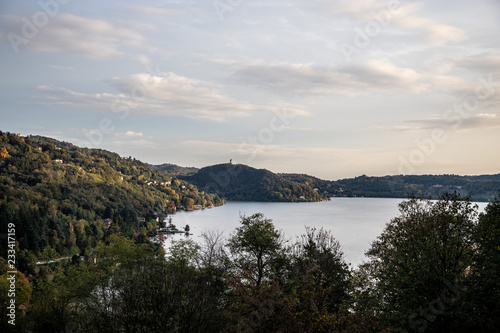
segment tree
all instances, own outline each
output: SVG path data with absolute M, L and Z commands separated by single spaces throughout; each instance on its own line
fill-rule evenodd
M 0 324 L 2 332 L 14 332 L 15 327 L 8 323 L 8 321 L 14 319 L 15 324 L 19 327 L 21 323 L 25 320 L 24 311 L 29 304 L 32 293 L 32 287 L 25 275 L 18 271 L 10 269 L 5 259 L 0 256 L 0 302 L 1 306 L 0 313 L 2 317 Z M 14 317 L 7 316 L 14 311 Z M 13 307 L 13 310 L 12 310 L 8 307 Z M 16 303 L 12 303 L 13 300 Z
M 320 298 L 323 304 L 320 304 L 333 313 L 339 312 L 343 304 L 348 298 L 349 284 L 350 274 L 348 266 L 344 260 L 340 245 L 331 232 L 321 229 L 319 231 L 314 228 L 306 227 L 306 232 L 295 245 L 292 269 L 294 276 L 293 278 L 299 285 L 305 282 L 312 285 L 316 290 L 324 290 L 324 295 Z M 311 282 L 303 279 L 309 274 Z
M 202 233 L 203 241 L 198 254 L 198 260 L 201 266 L 210 271 L 217 271 L 226 272 L 228 264 L 228 259 L 225 246 L 224 245 L 224 240 L 221 232 L 219 231 L 210 230 Z
M 478 223 L 474 234 L 474 238 L 476 245 L 476 249 L 469 282 L 467 285 L 465 296 L 460 298 L 462 307 L 461 316 L 463 319 L 457 327 L 457 331 L 469 332 L 473 331 L 490 332 L 500 332 L 500 201 L 496 200 L 486 206 L 485 212 L 480 214 Z
M 183 241 L 173 241 L 169 249 L 169 254 L 168 258 L 169 262 L 179 265 L 184 266 L 192 266 L 196 261 L 200 247 L 200 246 L 191 239 Z
M 187 210 L 193 210 L 194 206 L 194 199 L 187 197 L 185 199 L 185 206 Z
M 241 216 L 241 227 L 237 228 L 236 231 L 228 241 L 228 246 L 234 258 L 234 265 L 239 269 L 252 272 L 251 277 L 258 287 L 264 279 L 271 277 L 273 271 L 272 267 L 282 258 L 283 251 L 283 241 L 281 233 L 275 229 L 272 220 L 264 218 L 263 214 L 258 213 L 249 217 Z
M 455 305 L 453 301 L 460 292 L 473 258 L 473 248 L 472 235 L 477 214 L 475 205 L 468 199 L 455 194 L 445 194 L 437 202 L 419 199 L 411 199 L 400 204 L 400 216 L 392 220 L 373 244 L 367 254 L 370 258 L 373 271 L 371 278 L 375 280 L 380 315 L 386 325 L 421 332 L 448 332 L 453 321 L 458 319 L 455 315 Z
M 202 269 L 198 269 L 193 263 L 193 258 L 198 250 L 198 246 L 191 241 L 177 243 L 171 250 L 173 257 L 148 258 L 132 265 L 120 265 L 110 272 L 111 278 L 107 280 L 88 297 L 83 300 L 82 318 L 86 319 L 82 331 L 89 332 L 220 332 L 224 326 L 223 309 L 225 302 L 223 296 L 225 289 L 222 279 L 215 279 Z
M 36 283 L 32 304 L 28 309 L 27 316 L 31 323 L 30 332 L 56 332 L 79 331 L 70 329 L 76 327 L 78 322 L 87 320 L 84 316 L 80 316 L 80 312 L 87 297 L 94 295 L 95 287 L 98 279 L 98 275 L 93 264 L 81 263 L 70 265 L 58 264 L 57 269 L 54 269 L 52 277 L 48 279 L 40 277 Z
M 9 154 L 8 153 L 7 149 L 4 147 L 3 146 L 0 150 L 0 158 L 4 159 L 4 158 L 8 157 Z

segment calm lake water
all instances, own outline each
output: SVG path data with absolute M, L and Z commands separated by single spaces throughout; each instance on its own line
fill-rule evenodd
M 226 238 L 239 226 L 240 215 L 250 216 L 255 213 L 263 213 L 266 218 L 272 219 L 276 229 L 281 230 L 285 238 L 295 240 L 295 238 L 305 233 L 305 226 L 320 228 L 330 230 L 341 245 L 347 263 L 354 267 L 366 260 L 364 253 L 369 249 L 371 244 L 383 231 L 387 222 L 399 215 L 398 205 L 404 199 L 380 198 L 332 198 L 331 201 L 308 203 L 272 203 L 250 202 L 228 202 L 225 206 L 189 212 L 181 211 L 172 216 L 172 222 L 180 229 L 186 225 L 190 226 L 192 236 L 176 235 L 168 237 L 171 241 L 190 238 L 196 241 L 200 240 L 203 232 L 209 230 L 221 231 Z M 478 203 L 479 211 L 483 211 L 487 203 Z

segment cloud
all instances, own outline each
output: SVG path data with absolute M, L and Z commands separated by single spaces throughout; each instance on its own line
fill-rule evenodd
M 465 32 L 460 28 L 448 25 L 441 24 L 437 24 L 433 22 L 429 22 L 426 24 L 421 25 L 424 26 L 428 26 L 423 30 L 427 32 L 427 36 L 432 44 L 444 44 L 450 42 L 459 42 L 467 38 Z
M 416 132 L 427 131 L 436 129 L 465 131 L 478 130 L 484 130 L 496 128 L 500 128 L 500 118 L 497 114 L 487 113 L 481 113 L 465 117 L 460 117 L 456 114 L 441 118 L 436 118 L 412 120 L 404 122 L 404 125 L 399 125 L 386 127 L 382 127 L 382 129 L 389 130 L 407 132 Z
M 322 132 L 326 132 L 331 130 L 327 128 L 313 127 L 300 127 L 294 128 L 296 127 L 291 127 L 285 126 L 284 129 L 291 130 L 291 131 L 308 132 L 317 132 L 315 133 Z
M 126 131 L 127 132 L 116 133 L 116 135 L 114 136 L 121 137 L 133 137 L 131 138 L 138 137 L 142 137 L 143 135 L 143 133 L 142 132 Z
M 493 55 L 479 55 L 467 57 L 462 57 L 458 58 L 454 61 L 454 65 L 458 67 L 465 68 L 472 71 L 493 74 L 500 74 L 500 54 L 495 54 Z
M 38 27 L 32 26 L 36 29 L 30 34 L 23 33 L 29 29 L 23 28 L 25 24 L 20 17 L 8 15 L 0 15 L 0 30 L 14 33 L 27 41 L 20 44 L 20 46 L 34 51 L 69 55 L 95 59 L 112 59 L 116 57 L 121 57 L 126 55 L 123 47 L 131 47 L 148 48 L 145 44 L 145 38 L 139 33 L 126 27 L 114 25 L 106 21 L 95 19 L 91 19 L 66 13 L 62 13 L 48 18 L 47 24 Z M 3 40 L 8 42 L 9 33 L 3 33 L 0 37 Z
M 95 94 L 81 93 L 63 87 L 38 86 L 37 90 L 45 95 L 41 97 L 41 103 L 61 106 L 113 112 L 119 112 L 123 115 L 130 113 L 143 113 L 164 116 L 176 116 L 217 121 L 222 121 L 236 117 L 247 117 L 256 112 L 278 112 L 285 107 L 289 115 L 309 115 L 307 111 L 298 106 L 286 103 L 255 104 L 230 97 L 221 91 L 223 87 L 207 81 L 185 77 L 170 72 L 161 74 L 162 76 L 143 73 L 122 77 L 115 77 L 105 81 L 118 91 L 118 93 L 99 93 Z
M 386 59 L 374 59 L 361 64 L 353 65 L 321 66 L 310 63 L 273 63 L 267 64 L 262 62 L 228 63 L 227 67 L 233 72 L 229 77 L 229 82 L 254 86 L 263 90 L 284 94 L 313 95 L 327 95 L 354 96 L 369 93 L 405 91 L 417 93 L 430 89 L 436 89 L 436 84 L 449 88 L 450 84 L 462 86 L 465 82 L 463 80 L 448 76 L 419 71 L 415 69 L 397 66 Z
M 113 141 L 112 144 L 115 147 L 120 149 L 126 147 L 126 148 L 135 147 L 145 149 L 156 149 L 154 150 L 160 149 L 163 147 L 161 143 L 157 142 L 155 142 L 143 139 L 136 139 L 138 140 L 118 141 Z
M 378 59 L 369 61 L 362 65 L 351 65 L 344 67 L 341 71 L 353 77 L 358 82 L 368 85 L 372 89 L 378 90 L 379 89 L 403 89 L 407 90 L 420 91 L 426 88 L 427 84 L 424 82 L 426 78 L 423 74 L 417 73 L 414 69 L 399 67 L 384 59 Z
M 404 36 L 404 43 L 406 47 L 411 43 L 416 41 L 425 47 L 432 47 L 438 45 L 463 41 L 467 36 L 464 30 L 452 25 L 442 23 L 442 20 L 432 19 L 434 9 L 424 2 L 414 2 L 390 1 L 362 0 L 354 2 L 349 0 L 336 1 L 322 0 L 313 0 L 322 9 L 322 15 L 326 15 L 338 20 L 348 20 L 344 24 L 344 28 L 352 26 L 354 36 L 356 27 L 364 32 L 367 26 L 371 26 L 372 31 L 376 31 L 375 27 L 384 34 L 386 39 L 389 35 L 393 41 L 397 41 L 400 45 L 402 41 L 399 37 Z M 373 38 L 377 39 L 381 36 L 377 32 Z
M 400 27 L 406 30 L 422 33 L 426 36 L 428 41 L 433 45 L 440 44 L 445 44 L 451 42 L 458 42 L 467 38 L 465 31 L 457 27 L 440 23 L 430 18 L 431 14 L 428 13 L 425 17 L 417 15 L 425 5 L 421 2 L 411 3 L 399 6 L 393 18 L 395 26 Z
M 317 67 L 310 64 L 291 64 L 277 63 L 273 64 L 255 63 L 257 64 L 240 65 L 230 77 L 230 82 L 255 86 L 264 90 L 271 90 L 280 93 L 307 94 L 328 94 L 334 92 L 335 88 L 344 84 L 348 85 L 349 77 L 338 72 L 332 68 L 324 67 Z
M 361 22 L 366 21 L 373 20 L 373 13 L 376 12 L 387 9 L 389 2 L 384 2 L 372 0 L 360 0 L 355 2 L 347 0 L 336 1 L 334 2 L 327 0 L 315 0 L 316 3 L 327 9 L 330 14 L 332 15 L 348 17 L 352 20 L 359 21 Z

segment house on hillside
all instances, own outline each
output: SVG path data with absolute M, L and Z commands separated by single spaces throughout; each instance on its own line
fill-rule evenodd
M 110 227 L 112 223 L 112 219 L 111 218 L 107 218 L 103 220 L 104 223 L 107 229 L 108 228 L 109 230 L 109 226 Z

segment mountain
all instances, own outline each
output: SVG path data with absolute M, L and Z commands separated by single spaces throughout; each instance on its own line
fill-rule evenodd
M 237 164 L 220 164 L 202 168 L 196 174 L 179 177 L 207 191 L 212 192 L 228 200 L 243 201 L 273 201 L 278 202 L 317 201 L 325 200 L 327 198 L 322 196 L 310 186 L 292 181 L 286 179 L 265 169 L 256 169 L 245 165 Z
M 166 173 L 168 175 L 173 176 L 186 175 L 190 175 L 195 173 L 198 172 L 199 168 L 191 167 L 184 167 L 173 164 L 167 163 L 163 163 L 165 164 L 157 165 L 152 165 L 152 167 L 159 171 Z
M 21 261 L 25 250 L 39 258 L 47 258 L 82 253 L 93 247 L 106 235 L 112 233 L 120 233 L 132 238 L 144 238 L 153 231 L 157 221 L 163 221 L 163 216 L 177 209 L 189 210 L 220 205 L 224 202 L 216 195 L 206 193 L 185 181 L 174 178 L 154 169 L 150 165 L 129 157 L 125 158 L 106 150 L 81 148 L 69 143 L 41 136 L 23 136 L 0 132 L 0 234 L 6 234 L 9 223 L 14 223 L 20 248 L 19 257 Z M 6 249 L 2 247 L 0 255 L 6 254 Z
M 442 194 L 446 192 L 457 192 L 464 196 L 470 195 L 474 201 L 490 201 L 499 195 L 500 185 L 500 174 L 472 176 L 446 175 L 400 175 L 377 177 L 371 177 L 364 175 L 357 177 L 344 179 L 333 181 L 322 180 L 312 176 L 301 174 L 280 174 L 283 178 L 308 185 L 318 189 L 320 193 L 326 192 L 329 196 L 366 197 L 381 197 L 406 198 L 409 196 L 413 196 L 437 199 Z

